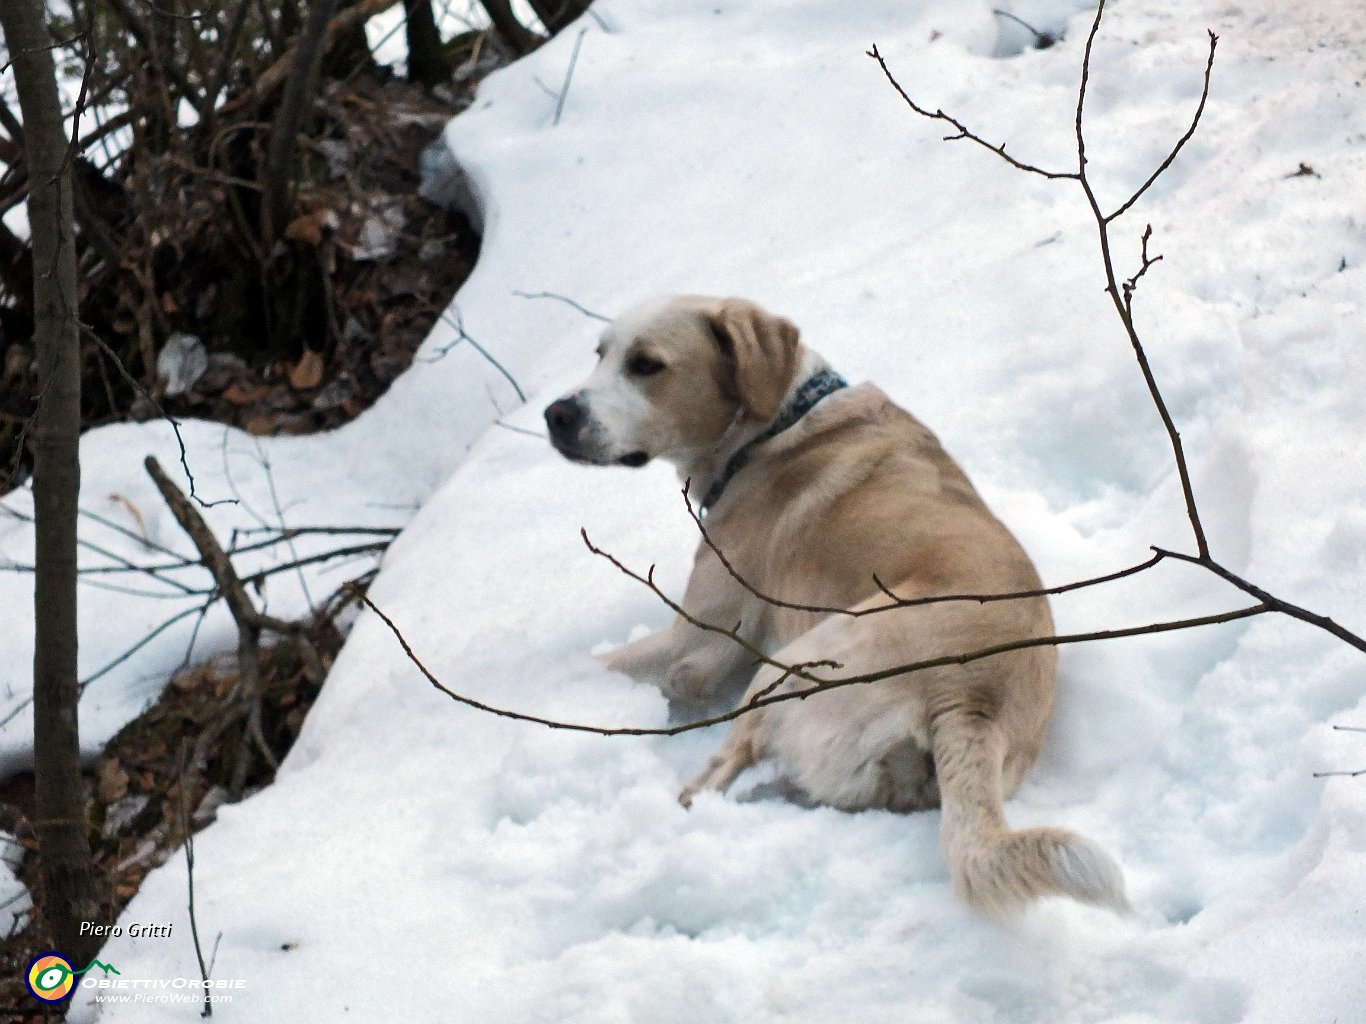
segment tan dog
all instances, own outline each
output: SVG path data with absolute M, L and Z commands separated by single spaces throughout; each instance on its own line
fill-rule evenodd
M 582 387 L 545 410 L 553 445 L 569 459 L 594 464 L 639 466 L 656 457 L 674 462 L 706 512 L 706 532 L 753 591 L 784 602 L 856 611 L 888 603 L 876 580 L 904 599 L 1038 590 L 1041 584 L 1030 560 L 930 432 L 870 383 L 848 389 L 819 356 L 799 343 L 796 327 L 745 300 L 673 297 L 634 308 L 604 330 L 599 365 Z M 1016 789 L 1039 752 L 1054 699 L 1056 651 L 1035 647 L 771 705 L 738 718 L 719 752 L 681 794 L 685 805 L 702 789 L 726 790 L 743 770 L 763 758 L 775 758 L 788 780 L 813 800 L 847 810 L 943 808 L 942 843 L 956 886 L 970 904 L 1002 914 L 1044 894 L 1057 893 L 1118 909 L 1126 907 L 1122 872 L 1102 850 L 1078 835 L 1051 827 L 1012 831 L 1004 820 L 1002 800 Z M 700 621 L 739 628 L 743 638 L 787 665 L 831 658 L 843 667 L 829 677 L 854 675 L 1053 633 L 1046 598 L 943 602 L 858 616 L 816 613 L 775 606 L 739 583 L 706 544 L 699 546 L 682 606 Z M 725 680 L 752 668 L 754 658 L 734 641 L 679 619 L 670 627 L 613 651 L 608 667 L 657 684 L 671 700 L 699 702 L 713 698 Z M 775 685 L 783 673 L 766 665 L 753 674 L 745 699 Z M 810 684 L 788 679 L 778 692 Z

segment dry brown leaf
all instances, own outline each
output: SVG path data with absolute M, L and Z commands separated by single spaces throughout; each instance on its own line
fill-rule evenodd
M 248 383 L 234 382 L 223 391 L 221 397 L 230 403 L 237 406 L 244 406 L 254 404 L 262 398 L 267 390 L 264 386 Z
M 309 244 L 316 247 L 322 242 L 323 224 L 318 215 L 319 210 L 312 213 L 302 215 L 296 218 L 285 228 L 284 235 L 287 240 Z
M 337 228 L 340 224 L 337 214 L 329 207 L 323 207 L 303 214 L 291 221 L 284 231 L 285 238 L 292 241 L 305 243 L 316 247 L 321 244 L 326 232 Z
M 98 793 L 102 801 L 110 803 L 121 798 L 128 793 L 129 777 L 117 760 L 112 758 L 105 758 L 101 763 L 98 778 Z
M 110 493 L 107 500 L 112 503 L 123 507 L 134 521 L 145 544 L 149 539 L 145 522 L 139 510 L 130 499 L 120 493 Z
M 311 433 L 316 430 L 316 423 L 311 413 L 304 413 L 298 415 L 283 417 L 278 424 L 279 432 L 283 434 L 297 436 Z
M 241 424 L 242 428 L 250 434 L 259 437 L 274 436 L 277 417 L 273 414 L 259 414 L 246 417 Z
M 288 372 L 289 384 L 296 390 L 305 390 L 316 388 L 321 382 L 323 376 L 324 366 L 322 356 L 319 352 L 306 348 L 301 358 Z

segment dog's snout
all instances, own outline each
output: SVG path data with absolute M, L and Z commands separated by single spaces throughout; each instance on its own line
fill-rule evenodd
M 551 436 L 563 439 L 573 439 L 583 424 L 585 416 L 584 409 L 578 398 L 573 396 L 557 400 L 547 407 L 544 414 Z

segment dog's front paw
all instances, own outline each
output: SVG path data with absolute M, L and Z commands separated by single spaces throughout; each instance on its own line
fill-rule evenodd
M 671 634 L 668 629 L 640 636 L 634 636 L 629 642 L 611 649 L 594 651 L 594 655 L 601 664 L 608 669 L 642 681 L 660 682 L 673 660 L 673 650 Z
M 670 700 L 682 703 L 697 704 L 708 702 L 714 695 L 716 688 L 715 670 L 710 659 L 694 656 L 681 659 L 669 668 L 660 684 L 660 689 Z

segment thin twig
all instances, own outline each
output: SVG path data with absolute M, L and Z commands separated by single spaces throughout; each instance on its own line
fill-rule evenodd
M 878 62 L 884 75 L 906 104 L 916 113 L 926 118 L 946 123 L 956 129 L 956 134 L 943 137 L 946 142 L 966 139 L 987 149 L 1018 169 L 1050 179 L 1078 179 L 1078 173 L 1051 171 L 1023 162 L 1008 154 L 1003 145 L 992 144 L 970 130 L 963 123 L 941 110 L 931 111 L 919 105 L 911 98 L 892 74 L 878 48 L 875 44 L 866 54 Z
M 284 509 L 280 500 L 276 486 L 271 462 L 258 438 L 253 438 L 259 463 L 263 470 L 266 479 L 268 491 L 281 530 L 288 533 L 284 518 Z M 292 536 L 288 536 L 285 541 L 294 562 L 301 591 L 311 614 L 316 616 L 317 608 L 310 592 L 303 568 L 304 563 L 300 562 L 297 547 Z
M 632 570 L 610 553 L 594 545 L 589 538 L 585 530 L 581 529 L 580 534 L 589 551 L 611 563 L 619 572 L 649 588 L 661 602 L 685 621 L 699 629 L 725 637 L 750 654 L 756 662 L 768 665 L 783 670 L 789 670 L 793 667 L 774 659 L 761 648 L 741 635 L 742 623 L 738 623 L 733 627 L 724 627 L 698 618 L 689 612 L 665 593 L 654 580 L 655 565 L 651 565 L 644 575 Z M 828 667 L 838 668 L 842 667 L 838 662 L 825 662 Z M 815 679 L 799 671 L 794 674 L 813 680 Z
M 188 805 L 189 781 L 186 777 L 186 745 L 182 744 L 179 778 L 181 827 L 184 838 L 184 848 L 187 876 L 188 902 L 188 913 L 193 944 L 204 988 L 204 1007 L 200 1016 L 206 1018 L 212 1016 L 212 1000 L 210 995 L 209 972 L 205 964 L 198 929 L 195 901 L 194 870 L 194 842 Z
M 195 479 L 190 470 L 186 446 L 180 428 L 180 422 L 165 411 L 155 397 L 138 381 L 129 372 L 116 352 L 88 324 L 80 323 L 80 328 L 113 362 L 123 379 L 154 407 L 161 418 L 168 422 L 172 428 L 178 446 L 180 463 L 189 485 L 188 497 L 204 508 L 211 508 L 219 505 L 236 503 L 234 499 L 220 499 L 206 503 L 196 492 Z
M 1209 49 L 1202 88 L 1196 110 L 1186 131 L 1178 141 L 1168 155 L 1146 181 L 1118 208 L 1103 218 L 1107 224 L 1121 216 L 1138 201 L 1138 200 L 1172 164 L 1182 149 L 1194 134 L 1204 110 L 1209 95 L 1210 83 L 1218 37 L 1211 31 L 1207 30 L 1209 37 Z
M 287 539 L 314 534 L 337 535 L 357 534 L 364 535 L 387 535 L 396 536 L 404 528 L 395 526 L 329 526 L 312 525 L 290 527 L 280 532 L 280 536 L 265 544 L 280 543 Z M 278 531 L 277 527 L 264 526 L 260 527 L 242 528 L 238 532 L 244 535 Z M 236 549 L 238 551 L 251 550 L 245 547 Z
M 72 124 L 67 151 L 51 183 L 55 184 L 66 172 L 81 146 L 79 127 L 81 117 L 86 105 L 91 74 L 95 63 L 93 34 L 95 17 L 94 4 L 90 10 L 86 28 L 82 35 L 86 43 L 87 53 L 77 99 L 71 116 Z
M 611 323 L 613 319 L 588 309 L 573 299 L 563 295 L 547 291 L 532 293 L 519 290 L 513 290 L 512 295 L 530 300 L 539 299 L 552 299 L 568 305 L 585 316 L 604 323 Z
M 444 357 L 454 348 L 462 342 L 469 344 L 507 380 L 523 403 L 527 400 L 526 395 L 513 375 L 475 339 L 465 329 L 462 315 L 458 307 L 454 307 L 441 315 L 442 320 L 457 331 L 457 338 L 443 346 L 424 361 L 433 363 Z
M 1024 28 L 1034 36 L 1037 48 L 1046 49 L 1058 43 L 1058 37 L 1050 33 L 1041 31 L 1013 13 L 997 8 L 992 8 L 992 15 L 1014 22 Z
M 1122 296 L 1125 308 L 1132 317 L 1132 301 L 1138 282 L 1155 263 L 1162 260 L 1163 256 L 1159 254 L 1155 257 L 1149 257 L 1148 244 L 1152 235 L 1152 226 L 1148 223 L 1141 238 L 1141 264 L 1139 270 L 1122 284 Z
M 207 608 L 217 601 L 220 596 L 216 591 L 202 605 L 190 607 L 182 610 L 164 621 L 145 635 L 137 642 L 94 672 L 80 681 L 81 691 L 126 661 L 162 633 L 180 621 L 192 615 L 203 614 Z
M 584 37 L 587 33 L 587 28 L 582 28 L 577 35 L 570 58 L 562 88 L 559 94 L 551 126 L 558 126 L 571 84 L 573 75 Z
M 548 437 L 544 433 L 524 428 L 509 424 L 501 420 L 495 420 L 492 425 L 518 434 L 538 439 L 544 441 Z

